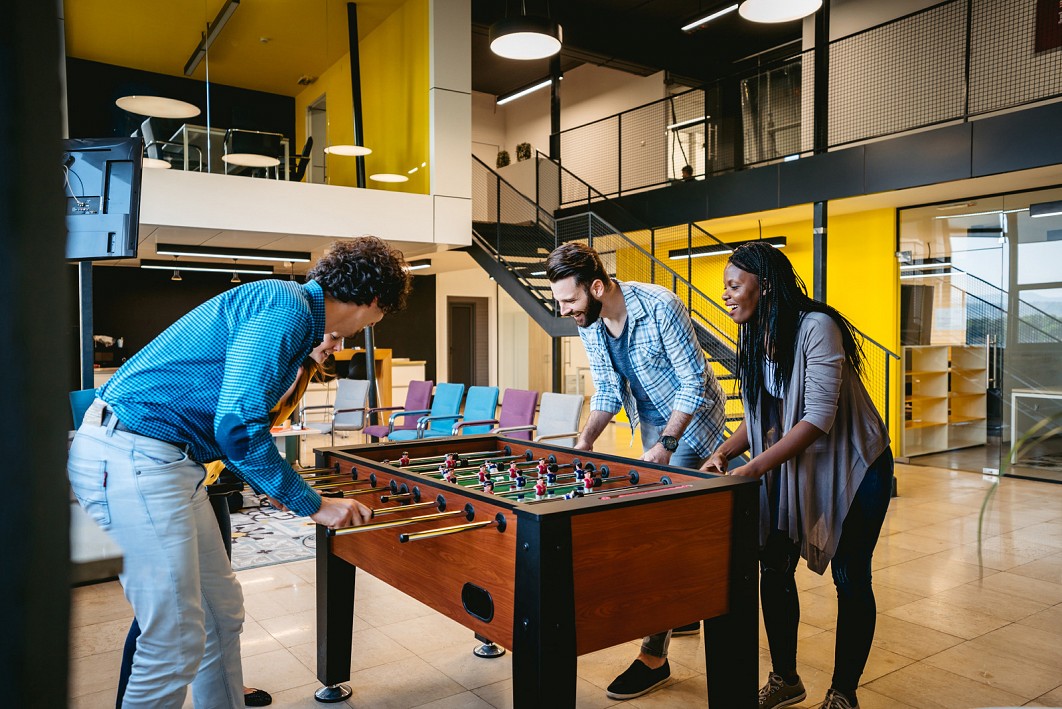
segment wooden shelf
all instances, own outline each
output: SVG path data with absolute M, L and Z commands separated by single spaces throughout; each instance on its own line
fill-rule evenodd
M 986 417 L 968 416 L 950 416 L 948 422 L 950 424 L 964 424 L 979 421 L 987 421 Z
M 905 388 L 904 405 L 909 420 L 904 422 L 903 454 L 908 456 L 921 455 L 982 444 L 986 441 L 986 421 L 987 387 L 985 363 L 986 351 L 984 346 L 942 345 L 903 347 L 904 381 Z
M 943 400 L 947 398 L 947 395 L 936 396 L 920 395 L 909 395 L 905 397 L 905 402 L 919 402 L 926 401 Z
M 946 422 L 935 422 L 913 421 L 905 421 L 905 429 L 909 430 L 949 425 Z

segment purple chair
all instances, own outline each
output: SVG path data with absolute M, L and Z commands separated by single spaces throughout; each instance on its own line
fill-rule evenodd
M 460 433 L 461 428 L 478 424 L 495 424 L 499 426 L 489 432 L 505 435 L 511 438 L 531 441 L 531 432 L 535 430 L 534 421 L 539 394 L 537 391 L 506 389 L 504 393 L 500 414 L 498 419 L 462 422 L 454 427 L 454 434 Z
M 409 384 L 404 406 L 382 407 L 369 409 L 366 413 L 429 410 L 434 382 L 430 381 L 412 380 Z M 389 424 L 385 423 L 367 426 L 362 431 L 364 435 L 376 438 L 386 437 L 390 429 Z M 395 423 L 394 430 L 401 430 L 406 429 L 415 431 L 417 426 L 417 418 L 413 416 L 405 416 L 398 419 Z

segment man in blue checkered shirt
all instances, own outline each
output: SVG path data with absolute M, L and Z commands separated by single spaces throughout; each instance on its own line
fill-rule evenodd
M 122 705 L 126 708 L 181 708 L 190 683 L 196 706 L 237 708 L 245 705 L 239 639 L 244 617 L 242 592 L 233 573 L 205 491 L 203 463 L 218 460 L 284 507 L 331 528 L 357 525 L 371 519 L 371 510 L 352 499 L 322 498 L 283 460 L 270 435 L 270 410 L 293 384 L 302 361 L 329 338 L 350 337 L 403 306 L 411 283 L 401 254 L 373 236 L 335 243 L 310 272 L 306 284 L 268 279 L 234 288 L 202 304 L 177 321 L 123 365 L 99 391 L 72 443 L 67 466 L 72 489 L 82 506 L 123 549 L 124 565 L 120 580 L 142 630 Z
M 546 274 L 562 315 L 574 318 L 590 363 L 595 392 L 591 399 L 589 418 L 574 447 L 588 451 L 622 406 L 633 428 L 640 427 L 644 461 L 696 469 L 723 441 L 725 395 L 706 361 L 685 306 L 670 290 L 652 284 L 613 281 L 608 275 L 596 250 L 572 241 L 555 249 L 548 258 Z M 608 697 L 629 700 L 661 686 L 671 675 L 666 655 L 672 630 L 644 638 L 639 658 L 607 688 Z M 675 630 L 696 633 L 697 625 Z

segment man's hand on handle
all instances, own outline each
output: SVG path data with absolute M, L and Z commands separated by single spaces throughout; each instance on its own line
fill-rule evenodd
M 333 529 L 362 525 L 372 519 L 373 514 L 371 509 L 356 500 L 351 499 L 322 497 L 320 509 L 309 517 L 315 522 Z

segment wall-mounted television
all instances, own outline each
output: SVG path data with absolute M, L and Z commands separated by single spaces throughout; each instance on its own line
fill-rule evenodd
M 91 260 L 135 258 L 137 253 L 143 146 L 142 139 L 138 138 L 89 138 L 67 139 L 63 141 L 62 172 L 66 202 L 66 217 L 67 233 L 66 258 L 73 260 Z

